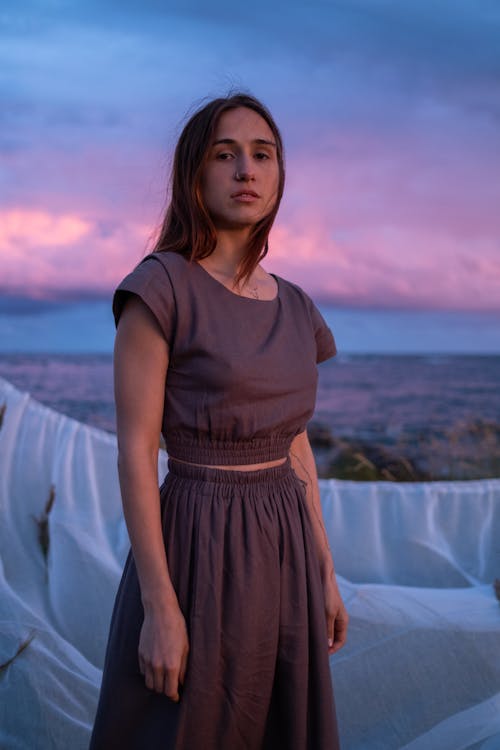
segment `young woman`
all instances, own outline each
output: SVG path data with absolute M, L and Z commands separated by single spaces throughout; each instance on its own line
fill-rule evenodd
M 268 110 L 254 97 L 238 94 L 210 101 L 190 118 L 180 137 L 174 157 L 171 200 L 157 245 L 116 288 L 112 304 L 117 328 L 114 361 L 120 488 L 131 545 L 114 604 L 99 702 L 90 745 L 90 750 L 335 750 L 340 747 L 328 658 L 345 643 L 348 616 L 340 596 L 322 517 L 316 468 L 305 427 L 316 406 L 317 364 L 337 353 L 333 335 L 310 297 L 296 284 L 265 271 L 259 263 L 268 251 L 268 238 L 284 189 L 284 157 L 280 133 Z M 158 450 L 161 431 L 169 454 L 168 473 L 158 489 Z

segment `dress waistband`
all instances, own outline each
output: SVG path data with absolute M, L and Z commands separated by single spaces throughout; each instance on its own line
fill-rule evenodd
M 168 471 L 177 476 L 187 478 L 219 483 L 229 483 L 248 484 L 282 479 L 292 473 L 291 460 L 288 454 L 286 459 L 282 464 L 258 469 L 242 470 L 230 469 L 232 468 L 223 469 L 207 466 L 198 466 L 177 461 L 173 458 L 169 457 L 168 462 Z
M 286 457 L 294 435 L 274 433 L 261 437 L 256 437 L 249 440 L 218 440 L 194 435 L 190 432 L 182 433 L 173 429 L 169 429 L 163 432 L 167 452 L 169 456 L 178 460 L 208 465 L 228 465 L 232 463 L 238 465 L 268 462 Z

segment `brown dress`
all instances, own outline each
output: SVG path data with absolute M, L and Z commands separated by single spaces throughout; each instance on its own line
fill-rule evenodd
M 185 681 L 178 704 L 146 687 L 138 662 L 138 642 L 144 615 L 133 554 L 130 549 L 114 603 L 98 706 L 89 750 L 336 750 L 340 747 L 327 647 L 326 622 L 319 566 L 303 483 L 293 470 L 288 452 L 292 439 L 304 430 L 314 411 L 318 373 L 316 364 L 336 354 L 334 336 L 311 299 L 299 286 L 275 275 L 279 294 L 271 301 L 238 296 L 212 277 L 198 262 L 190 263 L 180 254 L 168 252 L 148 254 L 116 289 L 112 304 L 116 325 L 128 294 L 137 294 L 155 314 L 170 348 L 162 429 L 169 455 L 168 472 L 160 488 L 162 527 L 170 575 L 186 622 L 190 648 Z M 245 471 L 214 468 L 215 464 L 252 464 L 286 457 L 286 462 L 274 467 Z M 181 461 L 211 465 L 207 467 L 188 465 Z

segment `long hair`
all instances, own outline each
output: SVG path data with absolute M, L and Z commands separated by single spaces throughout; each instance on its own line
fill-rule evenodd
M 276 143 L 279 174 L 277 197 L 273 210 L 253 226 L 248 239 L 247 250 L 235 280 L 237 286 L 243 278 L 249 277 L 259 262 L 268 253 L 268 235 L 276 217 L 284 190 L 285 172 L 283 143 L 279 129 L 267 108 L 253 96 L 240 92 L 212 100 L 194 113 L 184 127 L 176 146 L 171 176 L 171 199 L 163 218 L 160 231 L 152 252 L 174 251 L 181 254 L 191 261 L 209 256 L 216 248 L 217 232 L 202 198 L 200 184 L 203 171 L 219 118 L 227 110 L 243 107 L 256 111 L 266 122 L 272 131 Z

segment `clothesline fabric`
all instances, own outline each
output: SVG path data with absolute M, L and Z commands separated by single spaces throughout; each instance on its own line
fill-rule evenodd
M 405 483 L 320 480 L 321 500 L 341 593 L 351 618 L 346 646 L 330 659 L 343 750 L 498 750 L 500 746 L 500 608 L 492 583 L 500 574 L 500 478 L 474 481 Z M 111 609 L 129 544 L 118 487 L 116 437 L 55 412 L 0 378 L 0 458 L 0 665 L 0 746 L 14 750 L 87 748 L 98 695 Z M 159 484 L 167 473 L 167 454 L 159 452 Z

